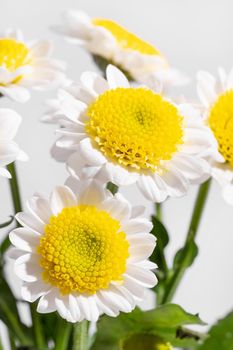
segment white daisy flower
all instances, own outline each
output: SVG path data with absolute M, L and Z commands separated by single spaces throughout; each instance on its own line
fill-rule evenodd
M 203 125 L 201 118 L 191 106 L 186 104 L 176 105 L 159 94 L 143 86 L 139 87 L 130 87 L 128 80 L 115 66 L 108 66 L 106 73 L 107 81 L 95 73 L 87 72 L 81 76 L 81 82 L 79 86 L 72 86 L 66 90 L 59 91 L 57 103 L 53 103 L 53 113 L 46 119 L 58 121 L 62 126 L 58 132 L 61 136 L 56 143 L 56 147 L 53 151 L 54 156 L 62 160 L 72 152 L 67 161 L 68 167 L 72 174 L 82 178 L 90 178 L 95 177 L 99 180 L 105 182 L 110 181 L 119 187 L 136 183 L 147 199 L 156 202 L 162 202 L 169 196 L 181 196 L 185 194 L 190 183 L 201 182 L 209 176 L 209 165 L 205 158 L 210 154 L 217 152 L 217 144 L 209 128 Z
M 86 14 L 80 11 L 68 10 L 63 14 L 63 23 L 59 26 L 53 27 L 57 32 L 61 34 L 70 42 L 83 47 L 92 54 L 94 59 L 99 66 L 106 66 L 109 62 L 120 68 L 128 76 L 134 80 L 148 85 L 155 86 L 158 82 L 164 85 L 182 85 L 188 82 L 187 77 L 170 67 L 167 61 L 157 48 L 146 42 L 127 30 L 117 23 L 109 19 L 97 18 L 91 18 Z
M 85 319 L 95 322 L 102 313 L 115 317 L 121 312 L 131 312 L 139 301 L 143 299 L 144 289 L 153 287 L 157 282 L 156 275 L 152 271 L 158 266 L 147 260 L 155 248 L 155 237 L 149 233 L 152 227 L 151 223 L 142 216 L 144 207 L 133 207 L 119 194 L 114 196 L 97 182 L 93 181 L 79 182 L 72 180 L 76 192 L 67 186 L 58 186 L 52 192 L 49 200 L 37 194 L 28 203 L 30 213 L 19 213 L 16 217 L 18 221 L 23 227 L 13 230 L 10 234 L 10 240 L 16 248 L 12 248 L 8 255 L 15 260 L 14 267 L 15 274 L 23 281 L 22 292 L 22 298 L 32 303 L 39 298 L 37 310 L 41 313 L 46 313 L 57 311 L 65 319 L 70 322 L 79 322 Z
M 218 78 L 216 78 L 207 72 L 200 71 L 197 77 L 198 83 L 197 88 L 199 97 L 203 105 L 205 122 L 211 129 L 217 141 L 219 151 L 221 155 L 218 159 L 212 159 L 212 175 L 221 186 L 224 199 L 230 204 L 233 205 L 233 68 L 228 76 L 222 68 L 219 68 L 218 73 Z
M 62 72 L 65 68 L 63 63 L 57 60 L 50 58 L 52 50 L 51 42 L 43 40 L 31 42 L 25 42 L 22 33 L 18 30 L 10 30 L 0 34 L 0 94 L 7 96 L 16 101 L 21 102 L 25 102 L 31 97 L 28 88 L 30 87 L 41 90 L 51 88 L 62 84 L 65 79 L 64 73 Z
M 27 158 L 25 154 L 13 140 L 18 130 L 19 126 L 21 122 L 21 116 L 14 111 L 10 109 L 0 108 L 0 176 L 4 176 L 10 178 L 11 176 L 10 172 L 4 167 L 16 160 L 26 160 Z

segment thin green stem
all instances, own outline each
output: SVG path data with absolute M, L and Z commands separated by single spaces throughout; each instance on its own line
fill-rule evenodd
M 2 299 L 1 304 L 1 308 L 3 311 L 7 316 L 8 321 L 11 326 L 11 328 L 14 332 L 15 336 L 20 342 L 21 343 L 25 345 L 31 345 L 31 342 L 25 334 L 23 329 L 22 329 L 21 325 L 18 320 L 17 317 L 12 310 L 10 305 L 9 305 L 4 301 Z
M 0 337 L 0 350 L 4 350 L 2 343 L 2 339 Z
M 17 175 L 17 171 L 15 163 L 12 163 L 7 166 L 7 167 L 12 177 L 9 181 L 12 199 L 13 204 L 14 208 L 14 212 L 15 214 L 21 211 L 22 211 L 22 207 L 20 193 Z
M 9 332 L 9 336 L 10 348 L 12 350 L 16 350 L 15 340 L 12 334 L 10 333 Z
M 168 272 L 168 268 L 165 256 L 164 251 L 163 243 L 160 237 L 157 237 L 157 245 L 156 249 L 159 251 L 161 262 L 160 261 L 161 266 L 160 267 L 165 274 L 169 273 Z M 156 217 L 161 223 L 162 221 L 162 216 L 163 218 L 162 211 L 162 205 L 161 203 L 156 203 L 155 205 L 156 213 Z
M 192 216 L 188 231 L 187 232 L 186 240 L 183 249 L 183 254 L 181 263 L 177 267 L 173 272 L 172 278 L 168 283 L 166 288 L 162 302 L 163 304 L 171 301 L 184 274 L 186 270 L 187 266 L 186 261 L 189 254 L 190 244 L 191 241 L 194 241 L 200 224 L 204 209 L 210 188 L 211 180 L 208 180 L 200 186 L 196 199 Z
M 162 216 L 162 204 L 160 203 L 156 203 L 155 206 L 156 212 L 156 216 L 159 221 L 162 221 L 163 217 Z
M 74 334 L 73 349 L 71 350 L 87 350 L 88 348 L 88 321 L 85 320 L 81 322 L 76 324 L 74 327 Z
M 41 321 L 41 315 L 37 312 L 35 303 L 31 304 L 30 305 L 31 315 L 32 319 L 33 331 L 35 339 L 35 343 L 38 350 L 46 350 L 47 348 L 46 340 L 45 340 L 43 328 Z
M 54 350 L 70 350 L 69 347 L 69 343 L 70 337 L 72 330 L 72 324 L 64 321 L 64 320 L 60 319 L 59 323 L 56 340 L 55 342 L 55 346 Z

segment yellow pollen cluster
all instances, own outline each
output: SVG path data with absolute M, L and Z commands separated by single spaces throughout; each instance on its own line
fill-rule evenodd
M 161 161 L 170 160 L 179 147 L 183 142 L 183 118 L 178 112 L 175 106 L 163 99 L 161 95 L 157 94 L 150 90 L 145 88 L 116 88 L 118 89 L 109 90 L 100 95 L 93 103 L 89 105 L 87 112 L 88 120 L 86 124 L 86 130 L 93 141 L 95 146 L 107 157 L 119 164 L 137 171 L 145 169 L 149 169 L 153 171 L 161 171 L 160 167 Z
M 126 261 L 129 255 L 128 250 L 129 245 L 124 232 L 118 232 L 120 227 L 120 223 L 111 217 L 107 212 L 99 210 L 95 206 L 81 205 L 64 209 L 56 216 L 52 216 L 49 223 L 45 227 L 45 233 L 41 240 L 38 248 L 38 252 L 41 256 L 40 264 L 43 268 L 43 279 L 47 282 L 59 288 L 62 294 L 67 294 L 73 292 L 92 294 L 101 289 L 106 289 L 111 281 L 122 282 L 122 275 L 126 269 Z
M 21 66 L 28 64 L 28 60 L 29 50 L 23 43 L 19 42 L 14 39 L 7 38 L 5 39 L 0 39 L 0 67 L 4 67 L 8 69 L 8 70 L 12 72 L 14 71 Z
M 121 48 L 140 52 L 141 54 L 150 55 L 160 55 L 160 52 L 150 44 L 137 37 L 137 36 L 130 32 L 125 29 L 118 24 L 111 20 L 95 18 L 95 19 L 91 20 L 94 25 L 99 26 L 109 31 L 114 37 L 118 43 Z
M 233 90 L 229 90 L 220 96 L 212 108 L 209 115 L 209 125 L 213 132 L 218 142 L 219 151 L 227 162 L 233 167 Z

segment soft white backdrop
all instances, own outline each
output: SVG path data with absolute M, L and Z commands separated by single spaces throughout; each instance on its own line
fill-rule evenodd
M 206 69 L 214 73 L 220 64 L 228 70 L 233 66 L 233 43 L 232 39 L 233 25 L 232 17 L 233 7 L 233 0 L 119 0 L 115 1 L 103 0 L 38 0 L 0 0 L 0 30 L 11 27 L 20 27 L 28 39 L 39 38 L 49 38 L 54 41 L 54 55 L 68 63 L 68 76 L 76 81 L 82 71 L 96 69 L 90 58 L 82 49 L 66 43 L 49 30 L 50 26 L 58 23 L 61 12 L 69 7 L 86 11 L 91 15 L 114 19 L 158 47 L 167 57 L 173 65 L 189 74 L 193 79 L 191 86 L 178 90 L 192 99 L 196 99 L 195 80 L 195 72 L 199 69 Z M 233 242 L 233 208 L 224 203 L 221 197 L 219 188 L 213 184 L 205 213 L 197 239 L 200 250 L 199 256 L 192 268 L 188 270 L 180 286 L 174 301 L 179 303 L 189 311 L 199 315 L 210 324 L 233 308 L 233 256 L 232 252 Z M 17 139 L 21 146 L 30 156 L 30 162 L 19 164 L 20 180 L 24 200 L 32 195 L 35 190 L 49 192 L 54 185 L 63 183 L 67 175 L 64 166 L 51 159 L 49 150 L 55 139 L 54 127 L 43 124 L 38 120 L 45 109 L 44 103 L 47 98 L 55 95 L 55 91 L 48 93 L 33 93 L 30 101 L 24 106 L 4 99 L 0 99 L 0 107 L 11 107 L 21 113 L 23 120 Z M 171 234 L 171 240 L 167 250 L 167 255 L 170 263 L 174 253 L 183 243 L 194 199 L 196 188 L 192 188 L 185 198 L 169 201 L 164 205 L 165 220 Z M 0 178 L 0 222 L 4 221 L 12 211 L 9 197 L 7 180 Z M 133 203 L 146 203 L 149 215 L 152 211 L 152 206 L 132 187 L 123 191 Z M 0 230 L 1 237 L 4 231 Z

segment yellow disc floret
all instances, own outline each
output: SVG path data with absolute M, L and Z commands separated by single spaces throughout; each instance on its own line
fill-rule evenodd
M 28 64 L 29 54 L 29 49 L 21 42 L 16 41 L 15 39 L 8 38 L 0 39 L 0 67 L 4 67 L 8 69 L 8 70 L 12 72 L 16 70 L 18 68 L 27 64 Z
M 216 102 L 213 106 L 210 112 L 209 119 L 208 118 L 209 125 L 213 132 L 218 142 L 219 151 L 227 162 L 233 167 L 233 90 L 229 90 L 220 96 Z
M 52 216 L 49 223 L 45 227 L 45 233 L 41 240 L 38 248 L 38 252 L 41 256 L 40 263 L 43 269 L 43 279 L 60 289 L 61 293 L 66 294 L 73 292 L 92 294 L 101 289 L 106 289 L 111 281 L 122 282 L 122 275 L 125 271 L 129 245 L 124 232 L 119 232 L 120 227 L 120 223 L 111 217 L 107 212 L 100 210 L 93 206 L 82 205 L 63 209 L 57 216 Z
M 163 99 L 161 95 L 155 93 L 151 90 L 144 88 L 116 88 L 118 89 L 109 90 L 100 95 L 97 99 L 89 105 L 87 112 L 89 118 L 86 124 L 86 129 L 94 144 L 104 155 L 120 165 L 136 170 L 148 169 L 154 171 L 160 171 L 161 161 L 170 160 L 179 147 L 183 142 L 183 118 L 179 113 L 176 107 L 169 102 Z
M 160 52 L 150 44 L 144 41 L 118 24 L 111 20 L 95 18 L 95 19 L 91 20 L 94 25 L 99 26 L 109 31 L 113 36 L 114 37 L 121 48 L 139 52 L 139 53 L 147 55 L 160 55 Z

